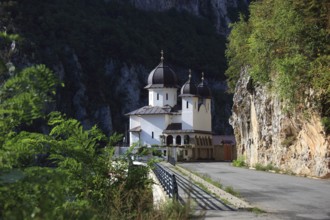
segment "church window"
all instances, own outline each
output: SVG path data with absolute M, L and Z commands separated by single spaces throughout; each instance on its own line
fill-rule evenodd
M 184 144 L 189 144 L 190 140 L 189 135 L 185 135 L 184 138 Z
M 168 93 L 166 93 L 166 100 L 168 100 Z
M 187 100 L 186 105 L 187 110 L 189 107 L 189 102 Z
M 176 138 L 176 145 L 181 145 L 181 136 L 178 135 Z
M 159 93 L 157 93 L 157 100 L 159 100 Z
M 152 132 L 152 139 L 154 139 L 154 132 Z

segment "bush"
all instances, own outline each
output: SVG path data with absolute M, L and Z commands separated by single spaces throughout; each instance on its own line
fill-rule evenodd
M 266 171 L 267 170 L 266 167 L 259 163 L 255 164 L 255 169 L 261 171 Z
M 238 159 L 234 160 L 233 159 L 232 165 L 236 167 L 244 167 L 248 166 L 246 165 L 244 156 L 240 156 Z

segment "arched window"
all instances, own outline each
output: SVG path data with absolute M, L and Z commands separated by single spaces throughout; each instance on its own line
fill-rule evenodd
M 170 135 L 166 137 L 166 142 L 167 146 L 173 144 L 173 137 L 174 136 Z
M 157 93 L 157 100 L 159 100 L 159 93 Z
M 166 93 L 166 100 L 168 100 L 168 93 Z
M 177 136 L 176 137 L 176 145 L 181 145 L 181 136 L 179 135 Z
M 185 135 L 184 138 L 184 144 L 189 144 L 190 143 L 190 139 L 189 135 Z

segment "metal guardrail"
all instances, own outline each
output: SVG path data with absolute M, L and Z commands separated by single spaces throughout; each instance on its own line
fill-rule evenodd
M 175 175 L 168 172 L 158 164 L 155 164 L 155 166 L 153 170 L 156 176 L 160 182 L 163 187 L 165 191 L 169 196 L 169 197 L 175 199 L 173 200 L 178 200 L 178 188 Z

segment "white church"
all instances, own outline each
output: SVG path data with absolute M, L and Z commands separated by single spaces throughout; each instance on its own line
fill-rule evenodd
M 164 156 L 173 158 L 176 160 L 186 160 L 209 159 L 213 157 L 211 113 L 211 92 L 204 79 L 204 73 L 199 84 L 195 84 L 191 78 L 191 73 L 189 70 L 189 76 L 185 84 L 180 88 L 177 83 L 177 77 L 175 73 L 164 61 L 163 52 L 161 52 L 161 59 L 159 65 L 154 68 L 150 73 L 148 77 L 148 84 L 145 88 L 148 92 L 149 105 L 133 111 L 127 114 L 129 117 L 129 145 L 137 144 L 140 146 L 157 147 L 161 150 Z

